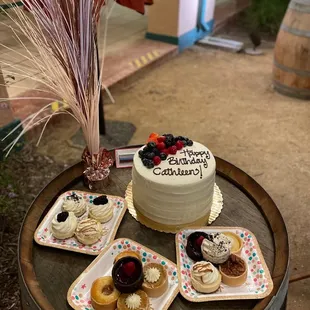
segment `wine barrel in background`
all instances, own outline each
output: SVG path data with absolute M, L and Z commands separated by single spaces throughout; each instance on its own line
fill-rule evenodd
M 310 99 L 310 0 L 291 0 L 287 10 L 277 37 L 274 54 L 273 81 L 275 89 L 281 93 L 290 96 L 302 99 Z

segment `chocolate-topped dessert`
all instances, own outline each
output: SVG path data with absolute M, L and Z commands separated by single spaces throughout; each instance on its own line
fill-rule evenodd
M 232 253 L 226 262 L 221 265 L 221 271 L 227 275 L 230 276 L 239 276 L 245 272 L 246 268 L 244 260 L 238 256 L 237 256 L 233 254 Z
M 231 254 L 226 262 L 220 265 L 219 269 L 222 276 L 222 282 L 227 285 L 232 286 L 239 286 L 243 284 L 246 280 L 247 278 L 247 266 L 245 261 L 240 256 L 233 254 Z
M 199 261 L 203 260 L 203 258 L 201 250 L 201 245 L 204 239 L 207 238 L 208 238 L 208 234 L 203 232 L 198 231 L 189 235 L 188 240 L 187 238 L 186 252 L 191 259 L 195 261 Z
M 135 257 L 129 256 L 118 259 L 115 263 L 112 270 L 112 276 L 115 286 L 120 292 L 125 293 L 132 293 L 138 290 L 142 286 L 143 280 L 143 269 L 141 261 Z

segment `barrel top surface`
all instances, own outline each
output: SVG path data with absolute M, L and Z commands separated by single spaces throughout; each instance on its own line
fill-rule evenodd
M 169 309 L 264 309 L 269 303 L 272 296 L 277 294 L 287 270 L 288 262 L 288 238 L 284 222 L 276 206 L 267 193 L 251 178 L 241 170 L 221 159 L 217 158 L 217 171 L 216 182 L 221 190 L 224 198 L 224 207 L 220 217 L 211 225 L 218 226 L 240 226 L 252 231 L 258 240 L 263 254 L 274 281 L 274 290 L 271 295 L 263 300 L 244 300 L 201 303 L 190 303 L 178 295 Z M 46 186 L 37 197 L 27 213 L 21 229 L 19 241 L 19 265 L 22 285 L 33 302 L 41 309 L 71 309 L 66 300 L 67 292 L 71 284 L 92 261 L 95 257 L 38 245 L 33 240 L 34 231 L 38 225 L 60 194 L 70 189 L 76 189 L 88 191 L 84 186 L 82 180 L 83 167 L 81 163 L 66 170 Z M 175 262 L 176 260 L 174 235 L 157 232 L 142 225 L 132 218 L 127 211 L 115 238 L 126 237 L 141 243 Z M 109 184 L 106 188 L 105 193 L 124 197 L 126 188 L 131 178 L 131 169 L 117 169 L 113 167 L 111 171 Z

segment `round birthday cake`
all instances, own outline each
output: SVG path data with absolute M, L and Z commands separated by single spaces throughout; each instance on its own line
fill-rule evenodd
M 200 143 L 193 141 L 186 137 L 167 134 L 161 136 L 157 134 L 151 134 L 146 145 L 141 148 L 134 156 L 132 174 L 132 181 L 133 201 L 136 209 L 146 218 L 160 224 L 177 226 L 193 223 L 199 219 L 206 217 L 209 213 L 212 205 L 215 177 L 215 171 L 216 165 L 214 157 L 209 149 Z

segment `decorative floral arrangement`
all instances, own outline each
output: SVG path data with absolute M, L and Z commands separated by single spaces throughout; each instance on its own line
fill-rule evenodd
M 83 157 L 86 167 L 86 175 L 91 176 L 92 180 L 100 181 L 108 175 L 109 167 L 113 162 L 108 152 L 100 149 L 99 118 L 99 103 L 102 84 L 101 80 L 104 66 L 104 53 L 108 20 L 114 4 L 114 0 L 21 0 L 27 10 L 14 7 L 4 12 L 13 22 L 13 27 L 9 26 L 17 39 L 24 48 L 25 59 L 31 62 L 33 67 L 40 71 L 42 77 L 32 76 L 24 69 L 10 64 L 16 70 L 18 74 L 41 83 L 44 89 L 40 91 L 54 94 L 56 98 L 34 98 L 38 99 L 45 99 L 56 100 L 66 105 L 69 109 L 60 108 L 49 115 L 44 114 L 50 110 L 52 102 L 46 105 L 36 113 L 29 116 L 10 132 L 7 136 L 16 131 L 18 127 L 23 126 L 20 134 L 6 148 L 7 156 L 23 134 L 36 125 L 44 123 L 38 142 L 39 143 L 49 120 L 55 115 L 68 114 L 75 118 L 81 127 L 87 146 Z M 100 62 L 97 44 L 98 32 L 100 19 L 105 23 L 104 32 L 104 47 Z M 40 59 L 26 47 L 21 38 L 22 36 L 26 37 L 38 51 Z M 10 98 L 10 100 L 27 99 L 23 98 Z M 0 64 L 8 64 L 4 61 L 0 61 Z M 62 97 L 62 101 L 56 99 Z

